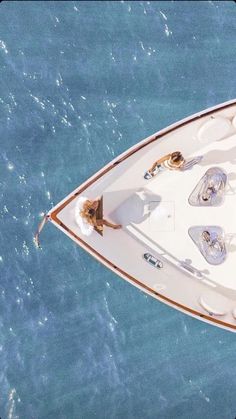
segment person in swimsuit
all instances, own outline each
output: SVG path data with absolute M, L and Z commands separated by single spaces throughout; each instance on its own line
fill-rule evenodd
M 208 202 L 206 201 L 211 201 L 218 193 L 222 193 L 225 187 L 225 184 L 221 176 L 219 175 L 214 178 L 216 179 L 210 179 L 210 181 L 208 181 L 206 189 L 203 192 L 201 197 L 203 201 Z
M 214 195 L 217 191 L 214 186 L 209 186 L 206 190 L 202 195 L 202 200 L 206 202 L 210 201 Z
M 216 234 L 210 234 L 212 233 L 206 230 L 202 232 L 202 240 L 206 243 L 209 248 L 219 252 L 223 252 L 224 248 L 224 246 L 222 238 L 215 233 Z
M 122 226 L 119 224 L 115 224 L 110 222 L 103 218 L 98 220 L 96 212 L 98 208 L 100 200 L 99 199 L 95 200 L 90 200 L 85 197 L 81 196 L 78 200 L 76 205 L 75 214 L 76 221 L 84 235 L 90 235 L 94 229 L 94 227 L 101 231 L 103 230 L 103 225 L 115 229 L 120 229 Z
M 167 155 L 156 161 L 155 162 L 149 170 L 145 173 L 144 178 L 146 179 L 150 179 L 163 169 L 176 170 L 180 170 L 183 166 L 185 162 L 185 160 L 181 152 L 177 151 Z

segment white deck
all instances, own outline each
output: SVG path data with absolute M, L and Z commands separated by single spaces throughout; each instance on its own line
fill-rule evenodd
M 176 302 L 189 309 L 205 315 L 209 310 L 203 308 L 204 301 L 212 307 L 216 303 L 215 312 L 225 324 L 236 326 L 236 320 L 233 315 L 236 305 L 236 281 L 234 274 L 236 267 L 236 219 L 234 215 L 236 204 L 236 105 L 232 104 L 228 109 L 217 110 L 211 115 L 204 116 L 174 130 L 136 152 L 94 182 L 83 191 L 82 195 L 92 199 L 104 195 L 104 217 L 122 224 L 122 230 L 113 230 L 105 227 L 103 238 L 95 232 L 90 237 L 83 237 L 75 221 L 74 214 L 76 197 L 57 214 L 58 219 L 84 243 L 82 243 L 62 227 L 57 226 L 80 245 L 92 253 L 100 260 L 99 254 L 103 257 L 103 263 L 115 270 L 119 268 L 119 274 L 132 283 L 132 277 L 136 280 L 135 285 L 141 288 L 146 287 L 161 294 L 157 298 L 164 297 L 170 299 L 166 303 L 174 306 Z M 209 168 L 215 166 L 220 167 L 227 173 L 229 180 L 223 205 L 217 207 L 193 207 L 188 202 L 188 198 L 198 182 Z M 188 228 L 199 225 L 214 225 L 222 227 L 226 235 L 227 259 L 220 265 L 215 266 L 208 264 L 188 234 Z M 180 150 L 186 158 L 203 155 L 202 161 L 186 172 L 167 171 L 159 174 L 147 182 L 143 177 L 144 173 L 157 158 L 176 150 Z M 144 252 L 149 252 L 163 261 L 164 267 L 158 270 L 149 265 L 143 258 Z M 67 199 L 67 198 L 50 211 L 50 214 Z M 185 268 L 190 268 L 193 272 L 188 272 Z
M 226 288 L 236 291 L 236 280 L 235 276 L 236 268 L 236 218 L 235 214 L 236 202 L 236 160 L 228 161 L 229 155 L 236 146 L 236 134 L 222 141 L 210 144 L 202 149 L 201 153 L 204 157 L 201 163 L 195 166 L 190 170 L 185 172 L 178 172 L 168 171 L 161 173 L 147 183 L 146 188 L 141 190 L 124 202 L 115 212 L 118 220 L 135 236 L 142 237 L 142 240 L 155 250 L 157 246 L 176 259 L 176 263 L 187 260 L 191 261 L 190 266 L 195 268 L 213 282 Z M 188 202 L 188 198 L 198 182 L 208 169 L 213 166 L 221 167 L 229 175 L 229 183 L 223 204 L 218 207 L 193 207 Z M 209 265 L 188 234 L 188 228 L 197 225 L 210 226 L 221 226 L 224 230 L 226 237 L 227 258 L 221 265 Z M 106 193 L 103 199 L 106 206 Z

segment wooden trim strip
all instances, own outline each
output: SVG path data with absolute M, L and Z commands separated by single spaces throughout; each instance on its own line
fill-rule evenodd
M 167 297 L 162 295 L 146 285 L 141 281 L 133 277 L 129 274 L 116 266 L 79 237 L 59 220 L 57 216 L 59 212 L 69 204 L 74 199 L 92 184 L 118 164 L 146 146 L 167 134 L 187 124 L 204 116 L 212 114 L 213 112 L 225 109 L 236 104 L 236 101 L 221 107 L 212 108 L 212 110 L 201 113 L 191 119 L 181 123 L 172 128 L 168 129 L 161 134 L 155 135 L 145 142 L 126 153 L 122 158 L 113 163 L 92 179 L 85 183 L 76 193 L 63 203 L 51 213 L 49 218 L 65 230 L 81 244 L 87 251 L 93 255 L 101 262 L 109 266 L 115 272 L 121 276 L 125 277 L 138 286 L 143 289 L 154 295 L 159 299 L 165 301 L 171 305 L 175 306 L 184 311 L 190 313 L 195 316 L 206 320 L 211 323 L 215 323 L 222 326 L 236 331 L 236 325 L 233 325 L 206 315 L 183 305 Z
M 211 322 L 216 323 L 222 326 L 236 330 L 236 325 L 233 325 L 214 318 L 189 308 L 155 291 L 136 278 L 135 278 L 115 265 L 107 259 L 85 242 L 66 226 L 58 219 L 56 217 L 56 221 L 53 217 L 53 221 L 57 222 L 58 224 L 85 247 L 88 249 L 88 252 L 95 256 L 100 261 L 104 264 L 104 263 L 110 266 L 111 270 L 120 276 L 124 276 L 129 279 L 129 280 L 143 289 L 154 295 L 160 299 L 165 301 L 172 305 L 177 307 L 186 312 L 188 312 L 195 316 L 199 317 Z

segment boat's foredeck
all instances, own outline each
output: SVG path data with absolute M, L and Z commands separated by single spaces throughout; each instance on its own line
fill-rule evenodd
M 236 155 L 234 151 L 236 142 L 236 134 L 226 139 L 204 147 L 201 151 L 203 157 L 202 161 L 189 170 L 181 172 L 167 171 L 159 174 L 147 182 L 147 186 L 137 192 L 122 204 L 116 211 L 120 221 L 131 234 L 140 238 L 151 247 L 160 249 L 167 257 L 180 266 L 182 264 L 203 273 L 205 277 L 221 286 L 231 289 L 236 290 L 236 281 L 234 275 L 236 268 L 236 217 L 234 217 L 234 208 L 236 208 L 236 175 L 234 175 L 236 162 L 230 155 Z M 222 205 L 214 207 L 206 207 L 190 206 L 189 197 L 197 184 L 211 166 L 221 167 L 228 176 L 228 181 Z M 225 241 L 227 256 L 223 263 L 216 265 L 209 264 L 205 259 L 191 238 L 188 231 L 192 226 L 218 226 L 222 228 L 225 234 Z
M 138 146 L 136 150 L 132 149 L 95 175 L 69 195 L 50 212 L 51 220 L 70 237 L 107 266 L 131 283 L 180 310 L 187 311 L 194 316 L 199 316 L 207 321 L 211 321 L 211 316 L 222 316 L 222 321 L 215 318 L 214 322 L 236 330 L 236 281 L 233 276 L 236 269 L 236 221 L 233 210 L 236 206 L 236 103 L 231 103 L 221 109 L 195 116 L 191 122 L 185 121 L 178 126 L 167 129 L 166 133 L 159 133 Z M 105 227 L 103 237 L 94 231 L 90 236 L 84 237 L 75 219 L 76 198 L 82 195 L 91 200 L 103 195 L 104 217 L 116 223 L 122 224 L 122 230 L 115 230 Z M 228 177 L 222 202 L 217 206 L 194 206 L 189 203 L 190 196 L 205 174 L 211 167 L 216 167 Z M 225 253 L 218 264 L 209 263 L 196 243 L 190 235 L 193 227 L 200 227 L 209 230 L 212 226 L 223 232 L 224 248 Z M 202 156 L 201 160 L 189 170 L 181 171 L 163 171 L 150 180 L 145 180 L 143 175 L 155 160 L 175 150 L 180 150 L 187 160 Z M 163 269 L 155 269 L 144 257 L 148 252 L 160 261 Z

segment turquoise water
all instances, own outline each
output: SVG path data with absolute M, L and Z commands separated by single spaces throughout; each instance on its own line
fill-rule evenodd
M 30 419 L 177 419 L 230 419 L 236 417 L 236 335 L 208 325 L 186 316 L 149 297 L 112 273 L 87 254 L 52 225 L 45 227 L 41 237 L 43 249 L 37 252 L 33 244 L 32 235 L 40 219 L 40 214 L 49 209 L 115 156 L 145 137 L 177 120 L 208 107 L 236 97 L 235 69 L 236 65 L 236 4 L 232 2 L 40 2 L 4 2 L 0 4 L 0 266 L 0 417 Z

